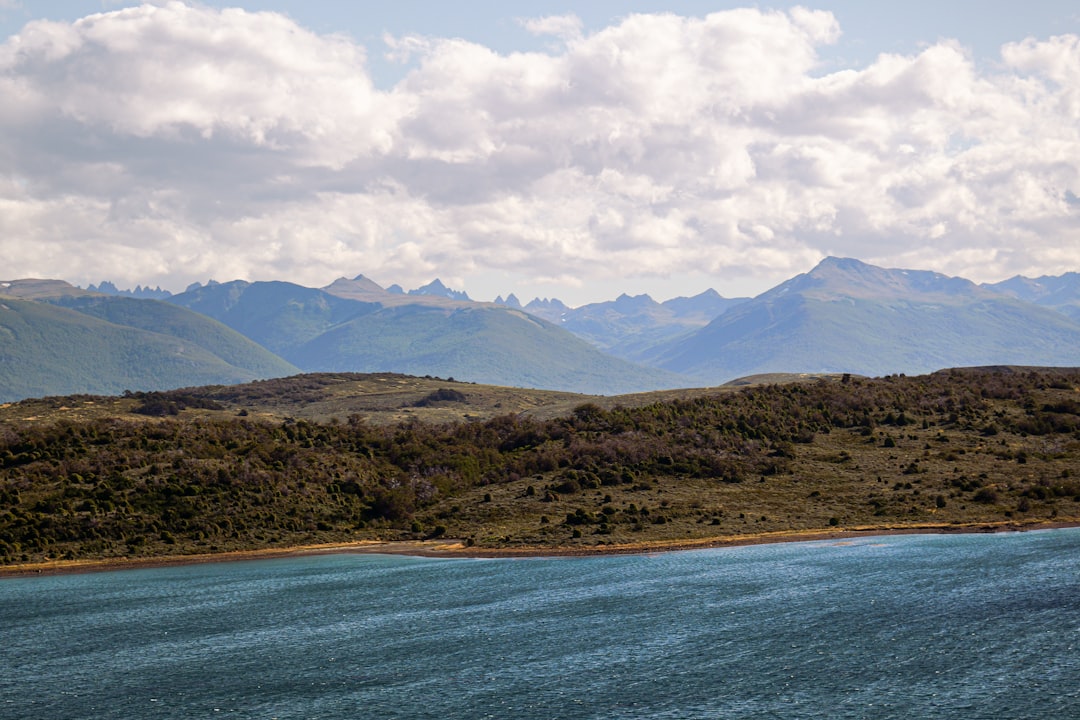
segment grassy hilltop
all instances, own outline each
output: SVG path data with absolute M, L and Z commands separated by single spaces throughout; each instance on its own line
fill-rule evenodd
M 463 538 L 478 548 L 531 546 L 568 549 L 631 543 L 658 543 L 781 531 L 860 527 L 889 528 L 1076 521 L 1080 516 L 1080 369 L 985 368 L 944 371 L 920 377 L 833 377 L 607 398 L 493 387 L 392 375 L 322 375 L 111 398 L 84 396 L 28 401 L 0 406 L 0 562 L 11 564 L 54 558 L 142 557 L 371 539 Z

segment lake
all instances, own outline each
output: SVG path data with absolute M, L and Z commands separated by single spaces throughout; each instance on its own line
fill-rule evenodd
M 0 718 L 556 718 L 1080 718 L 1080 528 L 996 535 L 892 536 L 628 556 L 507 559 L 432 559 L 374 555 L 336 555 L 1 580 L 0 601 Z

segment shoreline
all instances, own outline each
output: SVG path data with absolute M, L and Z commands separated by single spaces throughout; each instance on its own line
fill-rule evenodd
M 348 543 L 329 543 L 202 554 L 69 560 L 51 560 L 45 562 L 0 566 L 0 579 L 152 568 L 337 554 L 379 554 L 452 559 L 484 558 L 575 557 L 645 554 L 756 545 L 918 534 L 985 534 L 1073 528 L 1080 527 L 1080 520 L 1018 522 L 1013 520 L 955 525 L 931 524 L 892 526 L 866 526 L 809 530 L 778 531 L 683 540 L 663 540 L 581 547 L 557 546 L 531 546 L 487 548 L 469 546 L 460 540 L 416 540 L 394 541 L 365 540 Z

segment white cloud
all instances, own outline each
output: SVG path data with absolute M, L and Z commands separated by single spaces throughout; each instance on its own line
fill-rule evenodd
M 88 16 L 72 24 L 42 21 L 32 23 L 6 44 L 0 63 L 9 82 L 23 84 L 26 99 L 87 129 L 108 131 L 119 137 L 183 140 L 196 136 L 205 140 L 221 134 L 229 141 L 280 152 L 296 151 L 296 157 L 307 163 L 339 165 L 355 157 L 389 149 L 392 105 L 376 93 L 364 69 L 364 51 L 344 38 L 319 36 L 302 29 L 283 16 L 232 9 L 212 11 L 174 1 Z
M 316 35 L 283 16 L 165 2 L 90 16 L 72 24 L 35 21 L 0 47 L 0 219 L 0 249 L 10 274 L 183 286 L 194 279 L 287 278 L 315 285 L 358 272 L 405 285 L 489 273 L 548 282 L 600 283 L 622 278 L 712 273 L 722 293 L 725 279 L 755 274 L 771 282 L 805 270 L 825 253 L 846 254 L 889 265 L 922 267 L 994 281 L 1014 272 L 1059 272 L 1080 267 L 1077 204 L 1066 199 L 1080 192 L 1080 39 L 1070 35 L 1008 44 L 998 66 L 978 66 L 964 47 L 941 41 L 912 56 L 883 55 L 863 69 L 823 73 L 817 52 L 842 32 L 832 14 L 797 8 L 785 13 L 742 9 L 705 16 L 634 15 L 588 35 L 574 15 L 521 21 L 529 32 L 560 36 L 565 43 L 544 53 L 501 53 L 465 40 L 413 36 L 384 38 L 388 53 L 415 66 L 389 93 L 373 88 L 366 66 L 366 50 L 345 37 Z
M 577 39 L 581 37 L 583 26 L 581 19 L 573 14 L 556 16 L 548 16 L 540 18 L 532 18 L 520 19 L 519 23 L 530 33 L 536 35 L 550 35 L 569 40 Z

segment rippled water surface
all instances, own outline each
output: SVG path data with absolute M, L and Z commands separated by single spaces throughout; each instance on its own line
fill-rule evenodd
M 324 556 L 0 581 L 0 718 L 820 718 L 1080 718 L 1080 529 L 1004 535 L 902 536 L 634 556 L 495 560 L 441 560 L 363 555 Z

